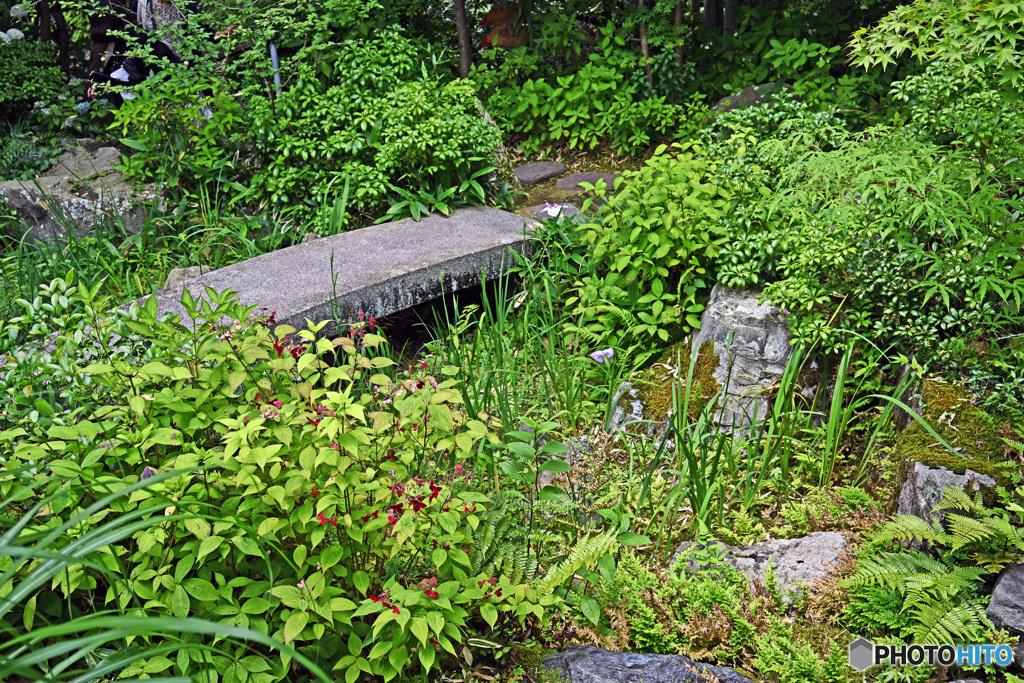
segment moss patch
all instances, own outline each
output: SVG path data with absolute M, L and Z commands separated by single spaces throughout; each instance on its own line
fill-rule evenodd
M 637 388 L 647 416 L 659 423 L 667 418 L 673 405 L 673 383 L 678 379 L 681 390 L 685 392 L 692 348 L 691 341 L 687 339 L 671 347 L 646 371 Z M 721 388 L 714 375 L 719 363 L 719 357 L 714 352 L 713 342 L 707 341 L 700 347 L 694 364 L 688 414 L 695 420 Z
M 1009 484 L 1006 470 L 999 465 L 1003 460 L 1003 445 L 999 435 L 984 411 L 971 404 L 969 394 L 963 389 L 935 379 L 928 379 L 923 383 L 922 392 L 925 406 L 922 418 L 952 446 L 959 449 L 958 454 L 950 453 L 930 434 L 916 420 L 897 437 L 894 453 L 901 469 L 899 480 L 904 480 L 907 468 L 918 462 L 932 468 L 943 467 L 961 475 L 967 470 L 990 476 L 1004 486 Z

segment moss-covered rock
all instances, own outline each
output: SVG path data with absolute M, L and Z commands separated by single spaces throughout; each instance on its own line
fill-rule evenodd
M 973 404 L 970 395 L 963 389 L 938 379 L 926 379 L 922 385 L 923 408 L 922 418 L 957 452 L 951 453 L 916 420 L 897 437 L 894 453 L 900 468 L 897 481 L 905 482 L 910 469 L 917 463 L 933 468 L 945 468 L 960 476 L 970 471 L 990 477 L 1003 486 L 1009 485 L 1007 471 L 999 464 L 1003 462 L 1003 443 L 991 419 L 984 411 Z M 901 492 L 897 490 L 892 502 L 894 508 Z M 985 490 L 986 497 L 992 493 Z
M 705 342 L 699 349 L 690 375 L 690 363 L 692 351 L 691 341 L 687 339 L 673 346 L 661 355 L 658 359 L 646 372 L 638 385 L 639 395 L 644 407 L 645 416 L 660 423 L 667 419 L 673 406 L 673 384 L 678 380 L 680 388 L 680 401 L 684 398 L 688 382 L 690 387 L 688 415 L 695 420 L 721 388 L 714 376 L 719 361 L 711 341 Z

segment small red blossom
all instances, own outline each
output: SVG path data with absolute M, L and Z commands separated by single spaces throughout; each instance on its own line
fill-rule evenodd
M 394 614 L 398 614 L 400 613 L 400 609 L 398 607 L 394 607 L 393 606 L 392 611 Z
M 328 524 L 337 527 L 337 517 L 332 518 L 328 518 L 321 512 L 317 517 L 317 519 L 320 523 L 321 526 Z
M 311 496 L 315 497 L 319 495 L 320 495 L 321 491 L 315 486 L 313 486 L 309 492 Z
M 424 592 L 426 596 L 432 599 L 435 599 L 439 597 L 439 593 L 437 591 L 431 590 L 425 590 Z
M 283 402 L 280 400 L 275 400 L 270 403 L 276 408 L 281 409 L 283 405 Z

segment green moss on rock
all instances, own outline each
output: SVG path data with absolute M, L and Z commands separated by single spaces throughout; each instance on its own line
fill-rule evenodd
M 675 380 L 679 379 L 681 391 L 685 392 L 691 354 L 691 341 L 687 339 L 669 348 L 646 372 L 638 385 L 639 394 L 645 410 L 645 415 L 651 419 L 660 422 L 667 418 L 673 405 L 672 387 Z M 688 411 L 690 417 L 696 419 L 719 390 L 720 386 L 714 375 L 720 361 L 710 340 L 700 347 L 693 369 L 691 393 Z
M 968 470 L 990 476 L 1004 486 L 1009 483 L 1006 472 L 999 464 L 1004 461 L 1002 442 L 986 412 L 971 404 L 969 394 L 963 389 L 936 379 L 928 379 L 923 383 L 922 390 L 924 408 L 922 418 L 953 447 L 960 449 L 957 453 L 950 453 L 916 420 L 897 437 L 894 453 L 900 468 L 898 481 L 905 481 L 908 468 L 916 461 L 933 468 L 943 467 L 957 474 L 963 474 Z

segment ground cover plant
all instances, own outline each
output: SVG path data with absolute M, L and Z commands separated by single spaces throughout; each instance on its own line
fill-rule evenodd
M 121 148 L 125 176 L 160 187 L 166 201 L 134 236 L 114 221 L 54 245 L 33 244 L 19 215 L 5 219 L 0 292 L 0 679 L 69 680 L 170 677 L 198 681 L 552 681 L 542 657 L 571 643 L 696 658 L 768 682 L 1021 680 L 998 668 L 875 667 L 862 674 L 847 666 L 846 646 L 859 635 L 877 642 L 1017 642 L 986 612 L 997 576 L 1023 559 L 1024 443 L 1020 83 L 1014 55 L 1022 17 L 1014 4 L 811 1 L 781 3 L 521 2 L 495 35 L 529 37 L 523 46 L 486 44 L 483 3 L 331 0 L 320 5 L 263 0 L 240 7 L 202 4 L 171 36 L 189 64 L 167 64 L 115 109 L 118 87 L 87 97 L 82 56 L 91 6 L 2 6 L 0 57 L 17 79 L 0 103 L 10 134 L 0 137 L 0 175 L 31 179 L 83 135 Z M 582 159 L 586 169 L 631 168 L 611 184 L 584 185 L 576 217 L 542 215 L 527 252 L 472 304 L 458 293 L 435 306 L 426 344 L 403 352 L 370 312 L 297 330 L 276 324 L 275 313 L 210 290 L 181 300 L 190 320 L 157 319 L 155 303 L 114 310 L 159 288 L 171 267 L 221 266 L 321 235 L 478 204 L 512 208 L 511 160 Z M 729 347 L 751 341 L 743 331 L 701 346 L 693 343 L 714 287 L 750 287 L 785 314 L 793 342 L 788 363 L 728 425 Z M 836 531 L 847 543 L 827 577 L 793 590 L 772 569 L 750 580 L 720 549 Z M 935 519 L 897 514 L 897 493 L 914 463 L 989 475 L 996 485 L 945 491 Z M 714 106 L 743 87 L 770 83 L 757 106 Z

